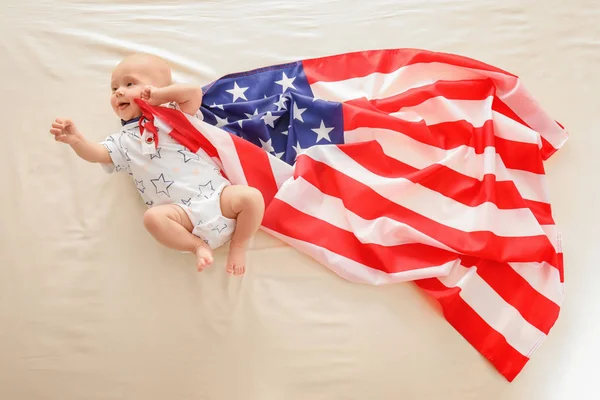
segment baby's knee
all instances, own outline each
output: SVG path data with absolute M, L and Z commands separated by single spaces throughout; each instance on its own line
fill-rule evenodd
M 144 226 L 147 230 L 151 232 L 160 228 L 161 222 L 164 217 L 163 212 L 157 207 L 151 208 L 146 211 L 143 216 L 143 222 Z
M 241 200 L 242 200 L 244 208 L 249 208 L 257 210 L 264 210 L 264 200 L 261 192 L 257 189 L 253 187 L 247 187 L 247 190 L 245 190 Z

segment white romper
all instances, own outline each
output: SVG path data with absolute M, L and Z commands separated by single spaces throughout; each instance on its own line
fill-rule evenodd
M 165 204 L 176 204 L 186 212 L 194 227 L 192 233 L 205 241 L 212 249 L 216 249 L 230 240 L 235 228 L 236 220 L 223 217 L 220 206 L 220 196 L 223 189 L 231 183 L 223 177 L 217 164 L 201 149 L 194 153 L 170 137 L 166 131 L 156 124 L 158 131 L 158 147 L 145 142 L 148 131 L 141 137 L 138 121 L 125 123 L 120 131 L 107 137 L 102 143 L 108 150 L 114 164 L 102 165 L 109 174 L 114 171 L 128 173 L 134 182 L 138 191 L 148 207 L 152 207 Z M 202 114 L 198 112 L 196 116 L 202 119 Z

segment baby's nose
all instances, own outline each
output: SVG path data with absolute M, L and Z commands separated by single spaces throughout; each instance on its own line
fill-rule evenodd
M 123 96 L 124 94 L 124 90 L 120 88 L 116 91 L 116 94 L 119 96 Z

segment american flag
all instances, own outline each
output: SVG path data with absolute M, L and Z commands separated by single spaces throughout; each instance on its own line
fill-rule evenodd
M 463 56 L 414 49 L 389 49 L 357 52 L 304 60 L 228 75 L 204 87 L 203 120 L 163 107 L 152 107 L 140 101 L 148 125 L 164 124 L 176 140 L 195 151 L 201 147 L 218 163 L 232 183 L 254 186 L 263 193 L 267 207 L 261 228 L 323 264 L 342 277 L 353 282 L 376 285 L 412 281 L 440 303 L 446 320 L 510 382 L 516 377 L 551 330 L 558 316 L 563 298 L 563 271 L 560 235 L 553 220 L 546 187 L 544 161 L 567 141 L 567 131 L 545 113 L 514 74 Z

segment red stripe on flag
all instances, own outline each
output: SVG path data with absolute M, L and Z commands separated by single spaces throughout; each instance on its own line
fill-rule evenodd
M 552 209 L 550 204 L 542 202 L 532 200 L 524 199 L 525 206 L 531 210 L 533 214 L 541 225 L 554 225 L 555 223 L 552 216 Z
M 248 185 L 257 189 L 262 193 L 266 207 L 271 202 L 278 190 L 277 185 L 269 160 L 268 153 L 254 144 L 244 139 L 234 135 L 231 135 L 238 156 Z
M 461 253 L 501 262 L 541 262 L 545 261 L 556 266 L 556 254 L 552 245 L 546 235 L 519 237 L 503 237 L 487 231 L 464 232 L 430 219 L 407 208 L 399 205 L 380 195 L 370 187 L 322 163 L 303 155 L 298 158 L 295 171 L 295 178 L 300 176 L 326 194 L 341 199 L 347 209 L 367 220 L 371 220 L 381 217 L 387 217 L 406 224 Z
M 560 306 L 548 299 L 536 290 L 520 275 L 506 263 L 498 263 L 490 261 L 463 256 L 461 264 L 466 267 L 477 267 L 477 274 L 490 285 L 490 287 L 508 303 L 518 310 L 525 320 L 547 335 L 559 316 Z
M 492 107 L 493 110 L 502 114 L 531 129 L 531 127 L 523 120 L 506 104 L 498 98 L 494 98 L 494 101 Z M 556 148 L 542 136 L 540 135 L 541 140 L 542 144 L 541 148 L 540 153 L 542 160 L 546 160 L 556 152 L 559 150 Z M 558 122 L 557 123 L 558 126 L 564 129 Z
M 363 243 L 351 232 L 342 229 L 322 220 L 306 214 L 291 206 L 278 198 L 274 198 L 266 211 L 262 226 L 295 239 L 314 244 L 374 269 L 389 273 L 393 273 L 426 268 L 438 266 L 457 259 L 457 255 L 441 249 L 418 243 L 405 244 L 393 246 L 385 246 L 377 244 Z M 299 225 L 303 229 L 298 229 Z
M 448 288 L 435 278 L 428 279 L 415 281 L 418 286 L 436 299 L 440 304 L 446 319 L 469 343 L 491 362 L 508 381 L 512 381 L 518 374 L 529 360 L 510 345 L 503 336 L 483 320 L 460 296 L 460 288 L 456 287 Z
M 453 65 L 460 68 L 468 68 L 495 72 L 515 78 L 515 75 L 485 63 L 469 58 L 452 54 L 405 48 L 406 49 L 390 49 L 363 51 L 303 60 L 303 66 L 309 85 L 319 81 L 326 82 L 340 81 L 359 77 L 363 77 L 376 72 L 381 73 L 390 73 L 406 66 L 421 63 L 431 63 L 435 62 Z
M 135 99 L 136 104 L 141 108 L 145 117 L 151 121 L 154 115 L 159 118 L 174 129 L 170 134 L 174 139 L 195 153 L 201 148 L 211 157 L 219 158 L 218 153 L 214 145 L 195 127 L 190 122 L 181 111 L 176 110 L 160 106 L 152 106 L 145 102 L 139 99 Z
M 540 224 L 554 224 L 549 207 L 543 207 L 544 203 L 524 200 L 512 181 L 505 181 L 497 182 L 495 176 L 490 174 L 485 174 L 482 181 L 461 174 L 443 165 L 433 164 L 422 170 L 415 168 L 385 154 L 380 146 L 373 142 L 365 142 L 364 145 L 340 145 L 339 149 L 371 172 L 383 177 L 392 178 L 404 178 L 435 191 L 468 206 L 473 207 L 489 202 L 493 203 L 500 209 L 512 209 L 527 208 L 531 204 L 530 210 Z
M 492 110 L 493 110 L 506 116 L 507 117 L 512 119 L 520 124 L 532 129 L 526 122 L 522 119 L 505 103 L 498 97 L 494 97 L 492 105 Z
M 538 174 L 544 174 L 543 162 L 538 146 L 534 144 L 514 141 L 498 137 L 494 132 L 494 120 L 487 120 L 482 127 L 475 127 L 470 123 L 463 120 L 427 125 L 425 121 L 413 122 L 397 118 L 380 112 L 372 108 L 366 109 L 369 105 L 366 99 L 355 100 L 355 101 L 343 104 L 344 131 L 349 131 L 359 128 L 377 128 L 395 131 L 422 143 L 442 149 L 449 150 L 462 146 L 468 146 L 474 149 L 476 154 L 483 154 L 486 147 L 493 146 L 507 168 L 521 170 Z

